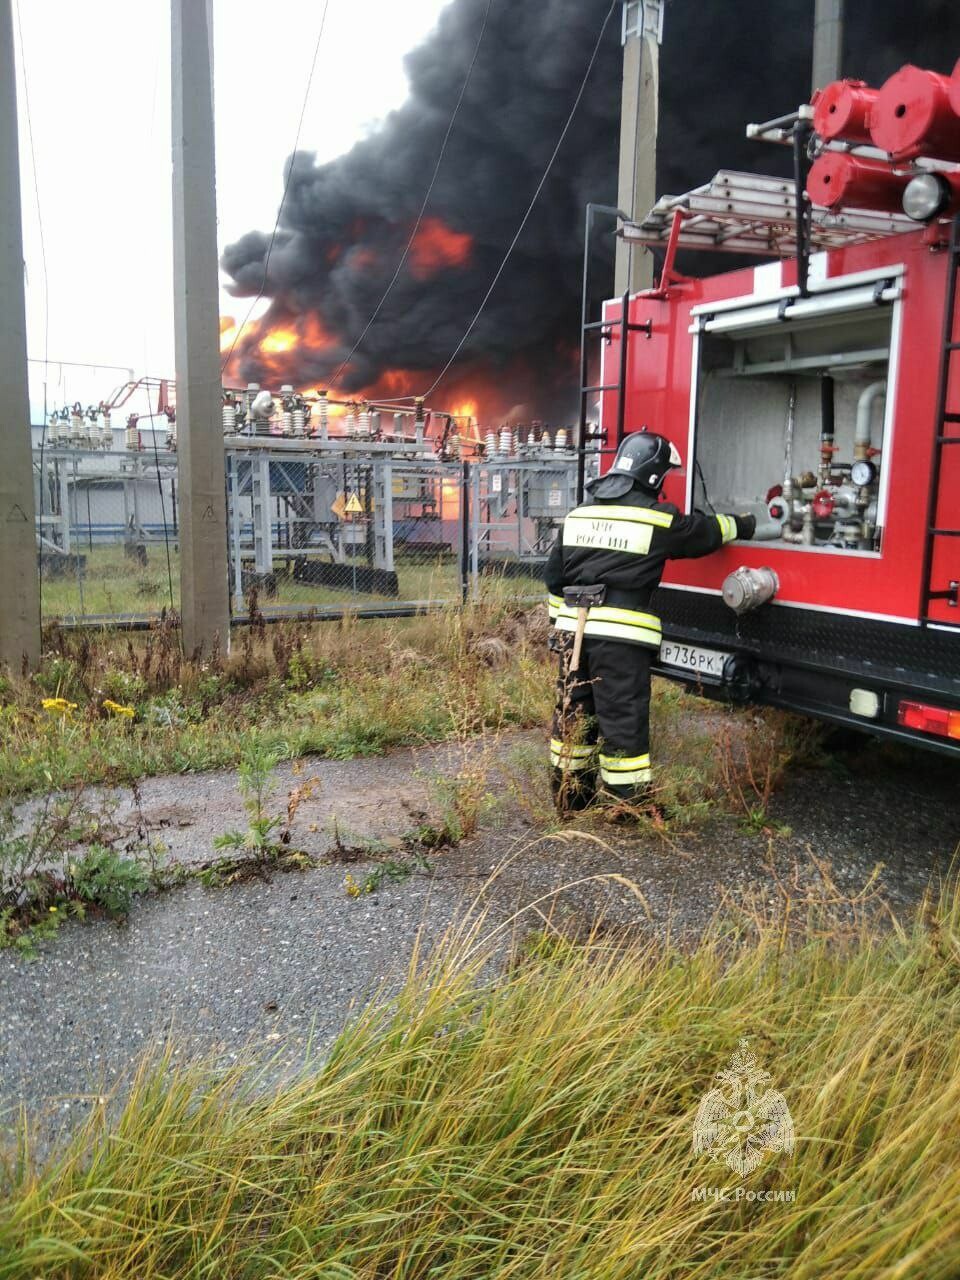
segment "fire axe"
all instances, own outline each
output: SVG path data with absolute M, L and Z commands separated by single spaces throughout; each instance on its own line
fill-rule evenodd
M 589 608 L 602 605 L 606 592 L 606 586 L 602 584 L 568 586 L 563 588 L 564 605 L 568 608 L 575 608 L 577 612 L 577 620 L 573 648 L 568 671 L 574 674 L 579 668 L 582 645 Z

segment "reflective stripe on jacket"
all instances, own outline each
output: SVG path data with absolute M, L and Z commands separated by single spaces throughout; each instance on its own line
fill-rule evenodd
M 662 636 L 660 619 L 655 615 L 641 611 L 604 605 L 590 608 L 587 613 L 584 635 L 588 637 L 615 639 L 628 643 L 641 644 L 659 648 Z M 577 610 L 562 605 L 556 614 L 555 625 L 558 630 L 575 632 L 577 627 Z
M 650 598 L 658 585 L 667 559 L 702 557 L 736 538 L 736 521 L 731 515 L 694 513 L 685 516 L 674 507 L 636 489 L 614 502 L 591 501 L 569 512 L 551 551 L 545 570 L 550 618 L 559 630 L 576 631 L 577 610 L 564 605 L 563 587 L 601 583 L 609 589 L 605 603 L 588 610 L 584 636 L 610 639 L 657 648 L 661 640 L 661 620 L 649 610 Z

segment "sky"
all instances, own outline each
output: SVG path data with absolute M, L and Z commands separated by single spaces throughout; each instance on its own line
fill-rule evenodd
M 13 0 L 17 65 L 28 351 L 31 360 L 98 364 L 97 370 L 50 364 L 46 380 L 47 404 L 99 401 L 130 376 L 173 374 L 173 344 L 169 0 Z M 323 0 L 214 0 L 218 248 L 252 229 L 272 230 L 282 192 L 282 168 L 293 144 L 323 10 Z M 447 0 L 330 0 L 299 145 L 325 161 L 343 152 L 407 96 L 403 55 L 429 34 Z M 32 419 L 39 422 L 44 401 L 44 366 L 30 363 Z M 243 318 L 251 302 L 221 293 L 221 313 Z

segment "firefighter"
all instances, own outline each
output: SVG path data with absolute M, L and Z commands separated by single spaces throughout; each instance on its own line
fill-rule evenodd
M 551 646 L 560 652 L 560 672 L 551 743 L 552 786 L 561 813 L 584 808 L 599 790 L 620 801 L 639 805 L 649 801 L 651 788 L 649 744 L 650 669 L 661 642 L 661 622 L 649 605 L 667 559 L 702 557 L 737 538 L 751 539 L 757 523 L 753 515 L 682 513 L 659 497 L 667 470 L 683 464 L 673 443 L 644 428 L 625 437 L 608 474 L 587 484 L 589 500 L 568 514 L 544 569 L 550 616 L 556 629 Z

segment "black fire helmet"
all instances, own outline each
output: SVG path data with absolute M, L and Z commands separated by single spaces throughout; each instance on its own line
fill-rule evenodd
M 628 434 L 619 446 L 613 465 L 605 475 L 590 482 L 587 487 L 592 498 L 613 499 L 625 496 L 634 485 L 650 493 L 658 493 L 668 470 L 682 465 L 682 460 L 675 446 L 666 438 L 645 429 Z

